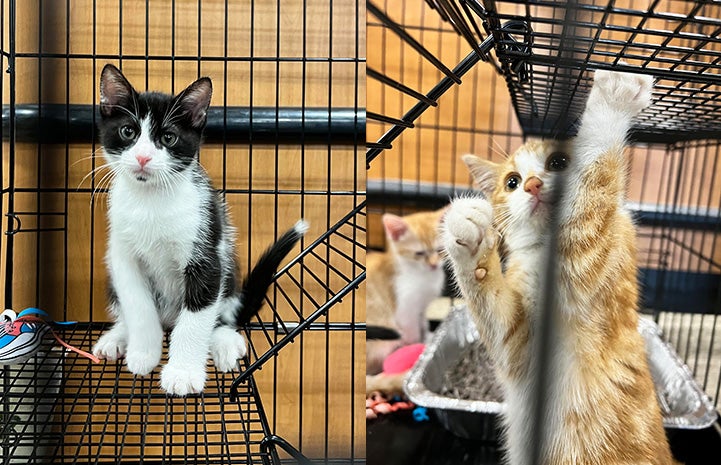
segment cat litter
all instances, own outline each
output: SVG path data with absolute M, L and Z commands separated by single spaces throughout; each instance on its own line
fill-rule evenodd
M 499 413 L 505 408 L 500 389 L 494 379 L 492 364 L 479 341 L 479 336 L 465 306 L 459 306 L 454 308 L 436 331 L 430 343 L 406 379 L 404 389 L 411 401 L 418 405 L 432 409 L 439 420 L 446 428 L 458 436 L 493 440 L 495 436 L 495 422 Z M 639 322 L 639 331 L 645 338 L 649 363 L 663 417 L 665 428 L 700 429 L 710 426 L 716 419 L 716 413 L 709 399 L 698 386 L 689 370 L 668 344 L 662 340 L 660 331 L 654 322 L 642 317 Z
M 449 367 L 444 376 L 440 394 L 448 397 L 466 400 L 483 399 L 496 402 L 502 402 L 502 393 L 493 373 L 491 361 L 483 345 L 479 343 L 474 343 L 465 348 L 455 363 Z

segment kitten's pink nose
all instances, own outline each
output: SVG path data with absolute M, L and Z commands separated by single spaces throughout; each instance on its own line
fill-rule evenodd
M 150 156 L 142 155 L 136 155 L 136 159 L 138 162 L 141 168 L 145 168 L 144 167 L 151 159 L 151 157 Z
M 524 186 L 524 190 L 534 196 L 537 196 L 540 191 L 540 189 L 543 185 L 543 183 L 538 177 L 534 176 L 529 178 L 526 182 Z

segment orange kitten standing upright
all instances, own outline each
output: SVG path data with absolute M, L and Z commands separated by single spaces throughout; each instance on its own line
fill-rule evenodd
M 500 165 L 471 156 L 463 157 L 479 186 L 490 201 L 477 197 L 455 199 L 446 217 L 443 239 L 459 287 L 466 300 L 495 364 L 508 407 L 504 416 L 506 451 L 510 465 L 531 464 L 529 448 L 532 436 L 533 390 L 538 354 L 534 349 L 538 333 L 539 297 L 549 241 L 557 240 L 557 281 L 554 288 L 558 306 L 548 365 L 543 367 L 549 380 L 540 463 L 552 465 L 673 464 L 646 358 L 643 340 L 637 330 L 638 299 L 635 232 L 629 213 L 623 208 L 628 165 L 623 151 L 632 119 L 651 102 L 652 77 L 604 71 L 597 71 L 577 136 L 567 144 L 568 154 L 558 150 L 560 145 L 548 142 L 528 142 Z M 548 237 L 549 209 L 559 208 L 560 229 L 557 237 Z M 565 170 L 566 186 L 564 197 L 554 205 L 551 191 Z
M 439 252 L 440 245 L 439 225 L 445 209 L 435 211 L 415 213 L 401 217 L 391 214 L 382 215 L 387 244 L 385 252 L 368 252 L 366 259 L 367 276 L 366 285 L 366 321 L 368 325 L 395 329 L 402 339 L 389 341 L 367 340 L 367 374 L 376 374 L 381 371 L 384 358 L 402 345 L 424 342 L 428 324 L 424 314 L 430 302 L 441 295 L 445 276 Z

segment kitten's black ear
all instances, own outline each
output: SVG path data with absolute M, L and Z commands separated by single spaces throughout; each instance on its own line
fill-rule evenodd
M 461 157 L 468 168 L 475 183 L 480 190 L 488 197 L 491 195 L 497 184 L 499 175 L 499 165 L 495 163 L 470 154 L 466 154 Z
M 207 112 L 210 102 L 212 94 L 212 82 L 208 77 L 204 77 L 197 80 L 189 86 L 177 97 L 184 112 L 189 116 L 192 126 L 199 129 L 203 128 L 207 119 Z
M 114 111 L 121 107 L 127 107 L 135 91 L 131 85 L 123 75 L 120 70 L 111 64 L 106 64 L 102 71 L 100 81 L 100 110 L 101 116 L 106 117 L 112 115 Z

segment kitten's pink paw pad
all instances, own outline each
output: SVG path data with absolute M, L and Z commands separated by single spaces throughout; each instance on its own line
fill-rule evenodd
M 126 339 L 120 334 L 111 329 L 100 337 L 93 349 L 93 355 L 99 358 L 111 361 L 115 361 L 121 358 L 125 355 L 127 344 Z
M 211 344 L 211 352 L 212 358 L 217 369 L 222 372 L 229 372 L 238 367 L 238 360 L 244 357 L 247 353 L 247 345 L 244 337 L 236 331 L 229 328 L 221 328 L 216 329 L 213 334 Z
M 161 372 L 161 386 L 168 394 L 176 396 L 185 396 L 189 394 L 196 394 L 202 392 L 206 379 L 205 366 L 202 370 L 183 366 L 166 365 Z
M 125 360 L 128 370 L 135 375 L 144 376 L 149 375 L 160 362 L 161 355 L 160 351 L 152 349 L 140 350 L 132 350 L 128 350 Z
M 592 104 L 599 100 L 609 106 L 635 115 L 645 108 L 649 106 L 652 100 L 652 91 L 654 80 L 653 76 L 639 74 L 597 70 L 594 76 L 594 85 L 588 101 Z
M 461 198 L 453 201 L 446 215 L 444 222 L 443 240 L 444 246 L 451 258 L 457 261 L 461 260 L 466 261 L 470 258 L 474 262 L 484 251 L 494 246 L 495 236 L 490 234 L 492 219 L 492 208 L 487 200 L 480 198 Z

